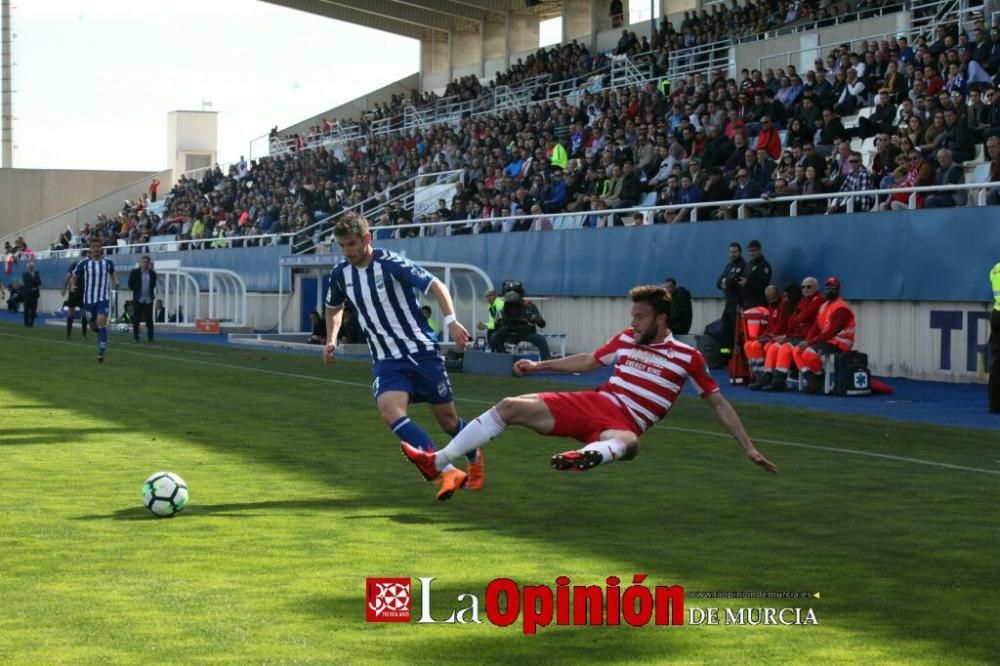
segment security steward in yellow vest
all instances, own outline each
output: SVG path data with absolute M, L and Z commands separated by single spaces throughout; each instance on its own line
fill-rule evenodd
M 994 302 L 990 320 L 991 355 L 992 359 L 989 372 L 989 405 L 991 413 L 1000 413 L 1000 261 L 991 269 L 990 278 Z
M 488 308 L 488 318 L 486 322 L 477 322 L 477 330 L 486 330 L 487 342 L 496 329 L 496 321 L 498 314 L 502 311 L 504 303 L 503 299 L 499 297 L 494 289 L 488 289 L 484 295 Z

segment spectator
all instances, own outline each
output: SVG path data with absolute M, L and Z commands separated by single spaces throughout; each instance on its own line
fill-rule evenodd
M 930 163 L 923 159 L 922 154 L 916 150 L 911 150 L 908 156 L 907 170 L 905 176 L 895 184 L 895 188 L 922 187 L 933 185 L 936 173 Z M 879 205 L 882 210 L 901 210 L 910 208 L 910 201 L 912 196 L 915 203 L 915 208 L 920 208 L 924 206 L 926 194 L 921 192 L 914 193 L 908 192 L 898 192 L 890 195 L 886 202 Z
M 612 28 L 620 28 L 623 24 L 623 4 L 622 0 L 611 0 L 609 7 L 609 14 L 612 24 Z
M 781 153 L 782 146 L 780 136 L 777 128 L 773 126 L 770 117 L 764 116 L 760 119 L 761 130 L 757 137 L 754 147 L 756 150 L 764 149 L 772 159 L 778 159 Z
M 949 108 L 944 111 L 945 130 L 935 142 L 936 147 L 949 149 L 952 160 L 959 163 L 972 159 L 974 151 L 970 130 L 965 123 L 959 121 L 958 112 L 953 108 Z
M 690 174 L 686 174 L 681 177 L 680 185 L 677 191 L 675 203 L 680 204 L 695 204 L 701 202 L 701 192 L 697 186 L 692 182 L 692 178 Z M 691 208 L 682 208 L 677 210 L 667 221 L 671 223 L 686 222 L 690 220 Z
M 750 180 L 747 168 L 741 168 L 737 173 L 735 178 L 732 183 L 732 199 L 736 201 L 759 198 L 762 192 L 760 186 L 756 181 Z M 734 205 L 720 207 L 719 214 L 719 219 L 735 219 L 738 214 L 738 208 Z M 747 152 L 752 155 L 752 150 Z
M 859 192 L 873 189 L 869 170 L 862 163 L 860 153 L 852 151 L 847 161 L 851 165 L 851 170 L 844 179 L 839 191 L 841 193 Z M 853 199 L 853 212 L 868 212 L 874 204 L 874 195 L 864 195 L 864 196 L 848 197 L 844 196 L 833 199 L 827 212 L 828 214 L 846 212 L 848 208 L 847 199 Z
M 939 185 L 951 185 L 964 184 L 965 178 L 963 169 L 953 162 L 950 151 L 945 147 L 937 152 L 938 168 L 935 175 L 934 184 Z M 925 205 L 929 208 L 962 206 L 966 205 L 968 192 L 964 190 L 954 190 L 934 193 L 926 197 Z
M 155 203 L 157 201 L 157 197 L 158 189 L 161 183 L 158 177 L 154 177 L 149 186 L 149 195 L 150 201 Z

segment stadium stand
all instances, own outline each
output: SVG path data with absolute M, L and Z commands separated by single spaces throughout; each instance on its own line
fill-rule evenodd
M 677 28 L 664 19 L 652 45 L 626 30 L 610 52 L 596 55 L 575 41 L 536 52 L 485 83 L 472 75 L 451 81 L 440 96 L 432 92 L 398 95 L 354 121 L 325 121 L 307 133 L 281 137 L 272 129 L 271 155 L 182 177 L 167 196 L 165 208 L 136 200 L 59 239 L 53 248 L 77 248 L 95 234 L 111 244 L 137 244 L 164 237 L 213 248 L 292 243 L 296 252 L 310 251 L 325 239 L 333 217 L 350 208 L 374 219 L 380 236 L 481 233 L 690 221 L 698 219 L 878 210 L 894 199 L 909 207 L 922 207 L 924 196 L 906 188 L 938 183 L 917 178 L 920 167 L 936 170 L 939 149 L 946 148 L 962 164 L 966 182 L 989 184 L 1000 174 L 1000 150 L 986 151 L 986 140 L 1000 133 L 1000 30 L 971 14 L 905 41 L 892 35 L 837 45 L 803 74 L 792 65 L 761 69 L 744 62 L 736 78 L 728 78 L 719 63 L 731 44 L 899 11 L 900 3 L 888 1 L 819 5 L 812 3 L 754 3 L 689 12 Z M 414 217 L 411 191 L 434 173 L 459 172 L 453 195 Z M 695 214 L 682 209 L 638 216 L 604 211 L 651 206 L 701 206 Z M 969 205 L 995 202 L 999 186 L 967 198 Z M 830 195 L 829 201 L 794 201 L 801 194 Z M 445 226 L 390 228 L 408 223 L 454 222 Z M 732 200 L 754 200 L 756 205 L 726 206 Z M 851 194 L 881 189 L 875 196 Z

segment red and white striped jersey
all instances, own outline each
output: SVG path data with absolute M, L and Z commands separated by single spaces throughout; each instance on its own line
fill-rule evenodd
M 665 417 L 677 399 L 687 379 L 691 380 L 701 397 L 719 391 L 718 385 L 709 375 L 705 359 L 697 349 L 678 341 L 669 333 L 663 342 L 642 346 L 635 342 L 632 329 L 625 329 L 594 352 L 594 358 L 603 365 L 615 364 L 612 377 L 596 390 L 616 404 L 633 419 L 642 432 Z

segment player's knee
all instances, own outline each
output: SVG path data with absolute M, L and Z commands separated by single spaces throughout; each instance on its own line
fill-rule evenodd
M 496 406 L 497 411 L 504 422 L 510 424 L 516 420 L 518 413 L 518 398 L 510 397 L 505 397 Z
M 437 414 L 437 420 L 439 425 L 444 432 L 451 434 L 456 430 L 459 420 L 457 413 L 451 414 Z
M 519 396 L 517 397 L 508 397 L 501 400 L 496 407 L 501 418 L 507 425 L 523 425 L 530 421 L 532 413 L 532 402 L 531 397 Z
M 620 441 L 625 444 L 626 450 L 622 458 L 623 461 L 627 460 L 631 460 L 638 456 L 640 448 L 640 441 L 638 437 L 633 435 L 634 436 L 621 436 Z
M 406 416 L 405 410 L 400 410 L 394 407 L 382 407 L 380 410 L 380 414 L 385 424 L 391 427 L 402 417 Z

